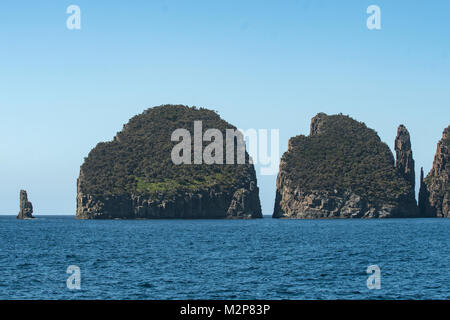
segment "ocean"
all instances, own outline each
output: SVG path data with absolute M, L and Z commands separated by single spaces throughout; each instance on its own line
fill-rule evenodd
M 450 299 L 450 219 L 326 220 L 278 220 L 267 217 L 257 220 L 75 220 L 73 216 L 38 216 L 33 220 L 18 221 L 14 216 L 0 216 L 0 299 Z M 80 289 L 69 289 L 67 283 L 69 266 L 79 267 Z M 369 289 L 367 281 L 373 274 L 366 273 L 369 266 L 379 268 L 379 289 Z

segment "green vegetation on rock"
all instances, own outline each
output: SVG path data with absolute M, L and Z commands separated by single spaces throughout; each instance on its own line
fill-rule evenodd
M 148 179 L 136 177 L 137 182 L 136 191 L 142 194 L 146 193 L 153 194 L 159 193 L 172 194 L 178 191 L 194 192 L 199 191 L 205 188 L 210 188 L 216 185 L 220 185 L 224 186 L 233 184 L 235 179 L 228 171 L 223 173 L 217 173 L 203 177 L 201 176 L 196 179 L 192 178 L 188 179 L 182 178 L 176 179 L 163 179 L 162 181 L 154 182 L 149 182 Z

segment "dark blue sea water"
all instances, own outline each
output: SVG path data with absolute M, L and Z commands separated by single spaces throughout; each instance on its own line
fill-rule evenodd
M 336 220 L 277 220 L 267 217 L 261 220 L 200 220 L 80 221 L 68 216 L 41 216 L 34 220 L 20 221 L 10 216 L 0 216 L 0 299 L 400 299 L 450 299 L 450 219 Z M 78 265 L 81 270 L 81 290 L 69 290 L 66 286 L 68 265 Z M 378 265 L 381 270 L 381 290 L 368 290 L 366 283 L 368 276 L 366 270 L 369 265 Z

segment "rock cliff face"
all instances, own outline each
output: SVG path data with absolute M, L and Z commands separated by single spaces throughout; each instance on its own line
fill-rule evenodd
M 25 190 L 21 190 L 20 193 L 20 210 L 17 219 L 32 219 L 33 208 L 32 203 L 28 201 L 28 198 L 27 193 Z
M 368 128 L 362 123 L 356 121 L 347 116 L 339 115 L 329 116 L 321 112 L 311 120 L 310 136 L 297 136 L 290 139 L 288 149 L 281 159 L 278 177 L 274 213 L 273 218 L 377 218 L 400 217 L 418 217 L 418 210 L 413 191 L 413 162 L 409 139 L 406 129 L 400 127 L 395 148 L 400 156 L 397 162 L 398 169 L 395 168 L 393 155 L 388 146 L 382 142 L 374 130 Z
M 430 217 L 450 217 L 450 151 L 450 125 L 444 131 L 441 139 L 437 145 L 437 150 L 434 158 L 433 167 L 425 179 L 423 179 L 423 170 L 421 177 L 421 186 L 419 196 L 419 207 L 422 215 Z
M 203 128 L 200 134 L 204 134 L 207 129 L 214 128 L 223 133 L 224 139 L 226 130 L 235 128 L 220 118 L 215 112 L 205 109 L 190 108 L 182 105 L 166 105 L 146 110 L 143 114 L 133 117 L 116 136 L 113 141 L 99 144 L 91 151 L 81 168 L 77 184 L 77 210 L 76 217 L 80 219 L 146 219 L 171 218 L 261 218 L 262 215 L 254 165 L 250 163 L 248 155 L 245 151 L 245 164 L 174 164 L 171 158 L 171 153 L 177 142 L 172 142 L 171 136 L 174 130 L 182 128 L 194 135 L 194 121 L 202 121 Z M 194 137 L 192 137 L 192 149 L 195 153 Z M 203 148 L 210 143 L 203 141 Z

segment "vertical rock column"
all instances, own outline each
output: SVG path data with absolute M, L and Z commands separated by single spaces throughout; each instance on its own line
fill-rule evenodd
M 411 146 L 410 135 L 408 131 L 404 125 L 400 125 L 397 131 L 397 135 L 395 141 L 395 146 L 396 158 L 395 167 L 398 173 L 407 181 L 409 185 L 407 191 L 407 196 L 403 200 L 406 202 L 402 205 L 409 211 L 408 217 L 418 217 L 420 213 L 417 205 L 415 191 L 415 164 L 414 160 Z
M 409 181 L 411 185 L 411 190 L 412 194 L 415 194 L 415 173 L 413 156 L 412 152 L 410 139 L 410 135 L 408 131 L 404 125 L 400 125 L 397 131 L 397 135 L 395 141 L 396 162 L 395 165 L 397 170 L 403 175 L 405 179 Z
M 32 219 L 33 208 L 32 203 L 28 201 L 28 198 L 27 193 L 25 190 L 21 190 L 20 193 L 20 210 L 17 219 Z

